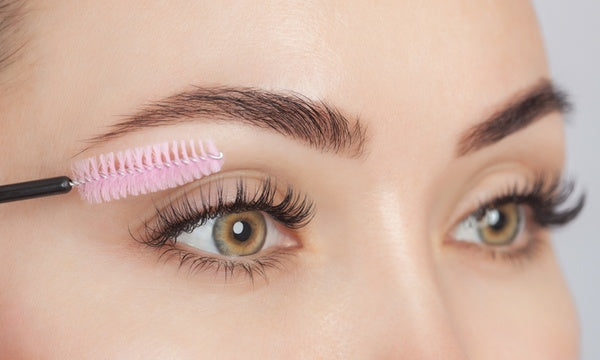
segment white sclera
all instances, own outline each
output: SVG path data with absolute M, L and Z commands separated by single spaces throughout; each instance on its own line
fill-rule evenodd
M 453 239 L 458 241 L 477 242 L 481 242 L 478 228 L 479 224 L 475 216 L 476 215 L 470 215 L 466 218 L 460 223 L 458 225 L 454 230 L 452 234 Z
M 197 227 L 190 233 L 184 232 L 177 237 L 176 243 L 180 244 L 184 244 L 191 247 L 208 252 L 213 253 L 219 253 L 217 248 L 214 243 L 212 235 L 214 224 L 217 218 L 213 218 L 206 221 L 204 225 Z

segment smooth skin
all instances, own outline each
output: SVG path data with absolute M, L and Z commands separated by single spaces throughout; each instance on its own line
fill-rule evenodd
M 563 124 L 560 115 L 552 114 L 494 145 L 457 160 L 454 155 L 459 135 L 521 92 L 549 77 L 542 41 L 531 4 L 520 0 L 472 1 L 313 1 L 291 2 L 219 1 L 31 1 L 23 24 L 28 41 L 17 60 L 2 75 L 0 103 L 0 184 L 70 173 L 69 164 L 87 139 L 146 103 L 196 85 L 250 86 L 283 92 L 292 91 L 329 102 L 347 114 L 359 115 L 369 135 L 363 158 L 355 159 L 316 151 L 276 133 L 236 124 L 193 123 L 153 129 L 105 143 L 84 156 L 194 136 L 214 139 L 228 156 L 225 171 L 252 170 L 274 176 L 299 188 L 314 200 L 318 211 L 309 226 L 294 235 L 301 245 L 281 270 L 271 271 L 253 286 L 242 278 L 225 283 L 220 275 L 179 271 L 176 261 L 158 262 L 158 253 L 145 248 L 128 237 L 128 227 L 137 227 L 163 193 L 100 205 L 87 205 L 76 194 L 0 205 L 0 357 L 8 359 L 152 359 L 243 358 L 570 359 L 578 356 L 578 328 L 574 308 L 547 238 L 535 256 L 515 262 L 498 260 L 442 241 L 462 218 L 477 208 L 476 193 L 495 195 L 516 180 L 541 171 L 561 171 L 564 162 Z

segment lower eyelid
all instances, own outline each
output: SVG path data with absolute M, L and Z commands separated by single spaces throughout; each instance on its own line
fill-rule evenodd
M 233 258 L 229 258 L 218 255 L 216 256 L 208 256 L 191 253 L 183 249 L 176 248 L 171 243 L 160 249 L 159 261 L 166 265 L 171 263 L 177 266 L 178 271 L 186 272 L 190 276 L 196 276 L 202 274 L 208 275 L 208 280 L 214 280 L 220 278 L 226 283 L 230 283 L 236 281 L 243 281 L 247 283 L 246 279 L 254 286 L 259 279 L 267 283 L 273 272 L 278 272 L 287 269 L 292 259 L 296 254 L 293 250 L 287 249 L 272 249 L 261 254 L 257 254 L 245 257 Z

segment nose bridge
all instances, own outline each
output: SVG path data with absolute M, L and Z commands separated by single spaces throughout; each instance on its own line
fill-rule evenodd
M 445 306 L 443 294 L 436 275 L 436 268 L 432 253 L 432 245 L 427 233 L 426 222 L 415 209 L 411 209 L 411 201 L 402 195 L 396 190 L 387 189 L 377 193 L 373 193 L 370 217 L 364 233 L 357 235 L 367 237 L 369 246 L 362 250 L 357 262 L 358 271 L 364 275 L 356 286 L 369 290 L 362 300 L 361 309 L 362 315 L 367 319 L 374 319 L 373 325 L 380 326 L 372 331 L 373 343 L 379 343 L 382 349 L 389 349 L 390 354 L 407 354 L 414 358 L 433 358 L 460 359 L 464 358 L 458 339 L 453 329 L 451 318 Z

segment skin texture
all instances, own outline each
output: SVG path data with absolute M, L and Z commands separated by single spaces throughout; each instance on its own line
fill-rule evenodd
M 478 207 L 479 194 L 492 197 L 519 180 L 541 171 L 560 171 L 563 165 L 563 124 L 559 114 L 552 114 L 496 144 L 457 160 L 453 153 L 461 133 L 549 74 L 533 9 L 526 1 L 432 1 L 360 2 L 310 1 L 296 2 L 211 2 L 57 1 L 30 4 L 26 20 L 29 39 L 21 57 L 10 69 L 1 89 L 0 184 L 69 173 L 69 163 L 87 139 L 148 102 L 197 85 L 249 86 L 278 91 L 293 91 L 333 104 L 347 114 L 357 114 L 369 130 L 365 156 L 355 159 L 318 152 L 275 133 L 235 124 L 195 123 L 159 128 L 125 136 L 100 146 L 81 156 L 190 137 L 212 138 L 228 156 L 224 171 L 255 170 L 296 186 L 313 199 L 318 211 L 309 226 L 292 234 L 300 245 L 280 270 L 268 271 L 268 283 L 259 278 L 253 287 L 244 277 L 226 282 L 213 272 L 188 274 L 176 261 L 158 262 L 158 253 L 133 241 L 127 232 L 152 213 L 152 203 L 166 200 L 166 192 L 100 205 L 89 205 L 74 195 L 0 205 L 0 350 L 3 358 L 117 358 L 258 358 L 565 359 L 577 357 L 578 332 L 575 312 L 547 238 L 533 257 L 516 261 L 493 260 L 484 254 L 442 242 L 460 220 Z

